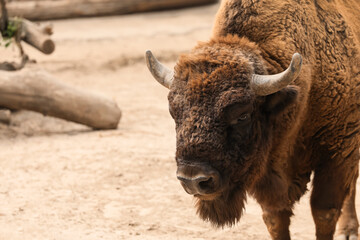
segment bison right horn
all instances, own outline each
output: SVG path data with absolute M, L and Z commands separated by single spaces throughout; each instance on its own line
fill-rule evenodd
M 171 70 L 165 66 L 161 63 L 155 58 L 150 50 L 146 51 L 146 60 L 147 66 L 150 71 L 155 79 L 161 84 L 167 88 L 170 88 L 174 78 L 174 71 Z
M 250 82 L 250 87 L 257 95 L 264 96 L 272 94 L 284 88 L 293 81 L 297 78 L 300 72 L 302 64 L 302 58 L 299 53 L 295 53 L 292 58 L 290 65 L 286 70 L 281 73 L 276 74 L 272 75 L 261 75 L 253 74 L 252 78 Z

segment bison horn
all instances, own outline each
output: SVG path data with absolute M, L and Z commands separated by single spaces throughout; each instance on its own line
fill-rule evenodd
M 286 70 L 280 73 L 273 75 L 261 75 L 253 74 L 250 84 L 251 89 L 258 95 L 263 96 L 269 95 L 278 91 L 284 88 L 289 84 L 296 79 L 300 72 L 302 64 L 302 58 L 299 53 L 295 53 L 292 58 L 290 65 Z
M 174 71 L 171 70 L 165 66 L 161 63 L 155 58 L 150 50 L 146 51 L 146 60 L 147 66 L 150 71 L 155 79 L 161 84 L 167 88 L 171 88 L 170 87 L 173 81 L 174 75 Z

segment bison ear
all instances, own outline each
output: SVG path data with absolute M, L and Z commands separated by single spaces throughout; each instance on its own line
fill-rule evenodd
M 278 114 L 282 112 L 289 106 L 290 106 L 297 101 L 299 91 L 299 87 L 292 85 L 290 85 L 277 92 L 270 95 L 266 96 L 265 107 L 265 111 L 272 114 Z

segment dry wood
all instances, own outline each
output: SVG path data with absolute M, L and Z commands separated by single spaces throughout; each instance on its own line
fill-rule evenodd
M 26 42 L 40 51 L 46 54 L 51 54 L 55 49 L 55 43 L 51 40 L 50 36 L 52 33 L 52 25 L 48 23 L 40 25 L 33 23 L 25 19 L 14 18 L 9 19 L 9 23 L 14 25 L 18 27 L 17 33 L 16 33 L 14 42 L 19 48 L 22 59 L 20 63 L 12 62 L 8 62 L 0 63 L 0 70 L 12 71 L 16 71 L 22 69 L 29 60 L 28 56 L 24 52 L 21 43 L 22 40 Z
M 26 70 L 22 70 L 17 72 L 1 72 L 0 77 L 0 106 L 11 109 L 24 109 L 39 112 L 45 115 L 56 117 L 86 125 L 96 129 L 116 129 L 121 116 L 121 112 L 116 103 L 104 97 L 71 87 L 57 80 L 49 74 L 42 71 Z
M 34 47 L 46 54 L 50 54 L 55 50 L 55 45 L 53 41 L 49 37 L 52 33 L 52 25 L 47 24 L 42 26 L 37 25 L 25 19 L 15 18 L 9 19 L 5 0 L 0 0 L 1 13 L 0 24 L 0 29 L 1 37 L 5 39 L 7 38 L 14 39 L 13 41 L 19 48 L 22 59 L 20 63 L 12 62 L 5 62 L 0 64 L 0 70 L 14 71 L 22 69 L 29 60 L 28 56 L 25 54 L 21 44 L 21 40 L 25 41 Z M 16 31 L 13 33 L 9 33 L 8 30 L 11 29 L 11 32 Z M 8 27 L 12 26 L 12 28 Z
M 42 26 L 31 22 L 25 19 L 13 18 L 11 18 L 10 21 L 11 22 L 17 26 L 20 26 L 20 39 L 26 42 L 40 51 L 46 54 L 51 54 L 55 49 L 55 45 L 53 41 L 50 37 L 52 33 L 52 26 L 48 24 Z
M 0 0 L 1 13 L 0 26 L 0 31 L 2 36 L 3 34 L 3 33 L 5 30 L 8 23 L 8 15 L 7 11 L 6 4 L 5 0 Z
M 156 10 L 160 10 L 184 7 L 200 5 L 217 2 L 217 0 L 58 0 L 54 1 L 50 0 L 29 0 L 27 1 L 12 1 L 7 3 L 7 8 L 10 16 L 14 16 L 21 17 L 32 20 L 40 20 L 79 17 L 92 16 L 123 14 Z

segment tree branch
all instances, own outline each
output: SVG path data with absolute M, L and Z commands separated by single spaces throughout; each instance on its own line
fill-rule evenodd
M 8 14 L 6 6 L 5 0 L 0 0 L 1 8 L 1 14 L 0 27 L 0 31 L 3 37 L 6 34 L 6 32 L 5 34 L 7 28 L 8 22 Z

